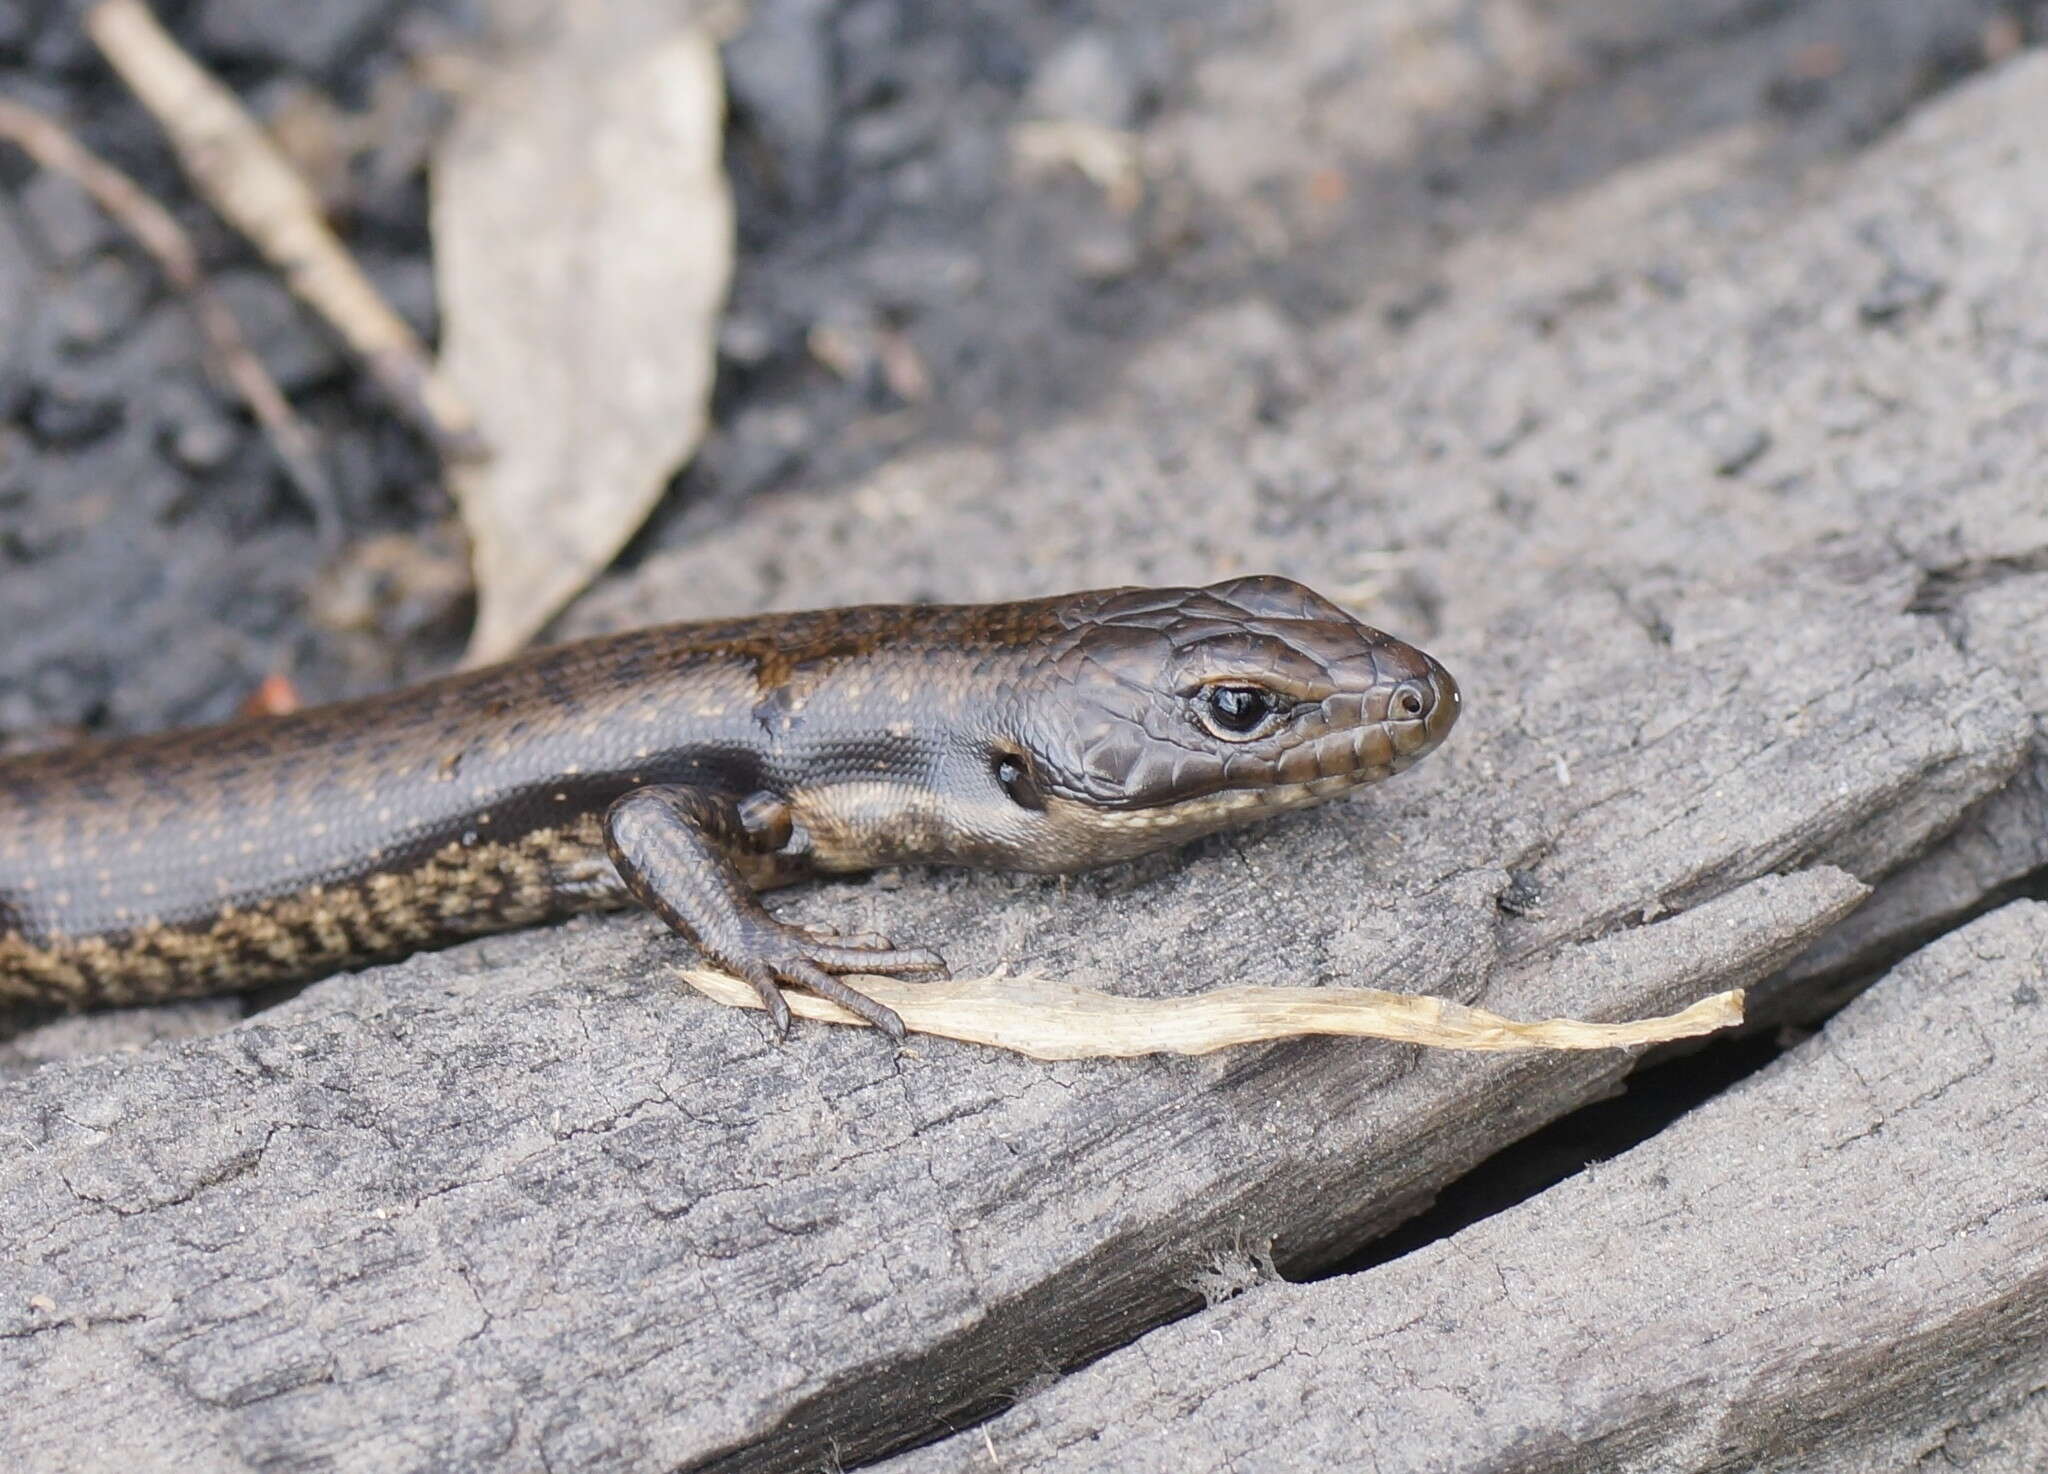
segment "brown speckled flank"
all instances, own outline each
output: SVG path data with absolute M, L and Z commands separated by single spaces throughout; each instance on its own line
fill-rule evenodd
M 16 931 L 0 935 L 0 987 L 13 990 L 15 1000 L 62 1007 L 141 1003 L 283 982 L 449 943 L 464 935 L 536 923 L 584 909 L 625 903 L 614 876 L 607 888 L 578 890 L 567 878 L 587 869 L 603 843 L 599 816 L 586 814 L 564 829 L 538 830 L 510 844 L 447 845 L 409 870 L 373 873 L 351 882 L 310 886 L 296 893 L 221 908 L 204 922 L 177 927 L 153 920 L 124 934 L 52 939 L 40 947 Z
M 784 1021 L 778 985 L 793 982 L 847 1002 L 889 1028 L 895 1017 L 839 982 L 842 971 L 929 972 L 939 960 L 874 939 L 831 941 L 780 926 L 754 900 L 755 889 L 812 875 L 917 860 L 1055 872 L 1109 863 L 1384 778 L 1432 750 L 1456 721 L 1458 689 L 1437 663 L 1285 579 L 1245 578 L 1201 589 L 1116 589 L 993 606 L 864 607 L 650 629 L 569 645 L 388 695 L 233 725 L 0 760 L 0 1004 L 70 1007 L 150 1001 L 316 977 L 344 967 L 636 898 L 757 987 Z

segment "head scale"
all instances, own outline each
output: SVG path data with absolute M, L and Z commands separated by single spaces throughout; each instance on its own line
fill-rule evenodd
M 1461 697 L 1450 674 L 1424 653 L 1360 622 L 1303 586 L 1279 577 L 1239 578 L 1199 589 L 1115 589 L 1061 601 L 1065 637 L 1054 642 L 1045 679 L 1026 683 L 1012 711 L 1015 730 L 997 735 L 989 755 L 992 780 L 1012 809 L 992 861 L 1015 868 L 1066 870 L 1123 859 L 1269 814 L 1323 800 L 1403 770 L 1439 745 L 1457 719 Z

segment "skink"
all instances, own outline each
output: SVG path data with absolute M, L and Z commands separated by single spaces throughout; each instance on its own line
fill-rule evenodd
M 794 984 L 840 1002 L 900 1038 L 897 1015 L 848 986 L 842 974 L 920 975 L 944 970 L 939 956 L 870 936 L 835 936 L 778 922 L 755 893 L 808 876 L 919 861 L 1059 873 L 1112 863 L 1375 782 L 1415 762 L 1443 740 L 1459 714 L 1458 686 L 1437 662 L 1289 580 L 1261 575 L 1195 588 L 1120 588 L 988 606 L 873 606 L 666 626 L 565 645 L 395 693 L 237 724 L 0 759 L 0 1005 L 67 1008 L 152 1001 L 301 980 L 490 932 L 637 900 L 758 991 L 780 1031 L 790 1022 L 780 988 Z

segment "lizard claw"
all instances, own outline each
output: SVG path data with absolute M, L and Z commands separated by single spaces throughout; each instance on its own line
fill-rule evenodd
M 893 947 L 886 938 L 868 934 L 842 937 L 823 928 L 771 922 L 772 931 L 754 936 L 745 958 L 722 959 L 753 986 L 765 1005 L 779 1037 L 786 1037 L 791 1017 L 781 989 L 791 984 L 840 1005 L 901 1043 L 907 1034 L 897 1012 L 851 987 L 837 973 L 866 973 L 887 976 L 947 974 L 947 965 L 940 955 L 925 949 Z

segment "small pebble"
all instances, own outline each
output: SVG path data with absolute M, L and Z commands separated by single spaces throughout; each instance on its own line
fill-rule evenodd
M 53 264 L 65 267 L 84 259 L 116 239 L 118 229 L 82 187 L 69 178 L 48 170 L 37 170 L 21 188 L 18 198 L 22 209 Z
M 23 55 L 33 38 L 37 7 L 31 5 L 22 0 L 0 0 L 0 57 L 10 60 L 17 60 Z
M 770 360 L 778 351 L 778 337 L 775 327 L 765 316 L 740 309 L 729 314 L 720 326 L 718 342 L 720 354 L 730 362 L 745 367 L 755 367 Z
M 904 159 L 926 146 L 941 125 L 942 114 L 934 107 L 903 103 L 870 111 L 854 119 L 845 134 L 846 151 L 850 161 L 858 168 L 878 168 Z
M 1771 444 L 1771 437 L 1766 427 L 1753 423 L 1737 423 L 1726 426 L 1715 433 L 1710 444 L 1710 455 L 1715 472 L 1722 477 L 1732 477 L 1740 474 L 1766 453 Z
M 60 370 L 45 378 L 36 388 L 30 412 L 30 428 L 45 445 L 74 446 L 97 440 L 122 422 L 125 402 L 117 388 L 76 372 Z
M 150 288 L 146 275 L 117 254 L 103 254 L 90 261 L 52 294 L 47 306 L 53 317 L 52 330 L 57 345 L 64 350 L 87 350 L 99 348 L 127 330 L 137 320 L 148 300 Z
M 1864 322 L 1872 324 L 1889 322 L 1909 312 L 1931 305 L 1941 294 L 1944 285 L 1941 281 L 1894 265 L 1876 286 L 1858 304 L 1859 315 Z
M 1085 122 L 1120 131 L 1129 129 L 1138 119 L 1141 88 L 1130 63 L 1110 36 L 1100 31 L 1086 30 L 1079 32 L 1044 59 L 1033 78 L 1027 98 L 1028 109 L 1039 117 Z
M 390 0 L 204 0 L 191 30 L 203 51 L 238 60 L 253 60 L 283 65 L 301 73 L 321 74 L 344 63 L 384 21 Z
M 833 55 L 828 34 L 830 4 L 825 0 L 758 0 L 742 32 L 725 46 L 726 77 L 735 102 L 777 155 L 783 187 L 800 206 L 814 201 L 821 190 L 836 121 Z
M 1140 263 L 1140 252 L 1134 232 L 1123 221 L 1106 221 L 1078 231 L 1068 245 L 1068 255 L 1078 276 L 1100 284 L 1129 276 Z
M 875 300 L 884 307 L 901 309 L 943 306 L 975 290 L 982 283 L 985 268 L 971 252 L 941 246 L 913 245 L 881 248 L 870 253 L 860 269 L 861 281 L 872 290 Z
M 249 268 L 219 272 L 212 281 L 213 290 L 236 318 L 251 349 L 284 392 L 290 395 L 338 377 L 345 369 L 340 350 L 330 335 L 314 324 L 270 271 Z
M 771 485 L 798 464 L 816 434 L 808 416 L 795 405 L 763 405 L 742 410 L 729 425 L 709 439 L 700 455 L 703 468 L 725 495 L 747 496 Z
M 242 431 L 216 409 L 209 399 L 187 383 L 178 383 L 159 400 L 158 443 L 176 466 L 197 474 L 215 470 L 231 459 L 242 440 Z

